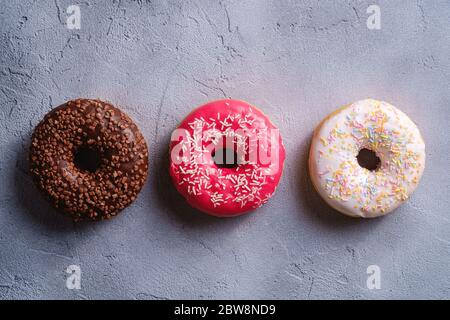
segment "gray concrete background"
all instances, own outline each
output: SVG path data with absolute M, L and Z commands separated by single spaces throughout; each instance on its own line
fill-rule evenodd
M 450 2 L 442 0 L 416 1 L 282 1 L 278 0 L 172 1 L 12 1 L 0 0 L 0 299 L 116 298 L 135 299 L 173 298 L 365 298 L 450 298 L 449 134 L 450 112 Z M 79 97 L 99 97 L 122 107 L 141 127 L 151 150 L 149 179 L 137 201 L 116 218 L 108 222 L 75 224 L 55 212 L 36 191 L 27 172 L 26 154 L 32 130 L 47 111 L 69 99 Z M 306 171 L 306 157 L 313 127 L 325 116 L 339 106 L 366 97 L 388 100 L 407 113 L 419 126 L 427 144 L 427 166 L 419 188 L 409 201 L 393 214 L 381 219 L 366 221 L 350 219 L 329 208 L 313 190 Z M 209 217 L 189 208 L 173 189 L 167 175 L 167 149 L 170 133 L 191 109 L 210 100 L 229 97 L 247 100 L 265 111 L 281 129 L 287 152 L 285 172 L 277 193 L 267 205 L 250 215 L 225 220 Z M 80 265 L 82 272 L 82 290 L 67 290 L 65 269 L 72 264 Z M 381 30 L 371 31 L 366 27 L 367 7 L 374 2 L 381 7 Z M 66 8 L 71 4 L 79 4 L 81 11 L 81 30 L 66 29 Z M 366 289 L 366 268 L 373 263 L 381 267 L 381 290 Z

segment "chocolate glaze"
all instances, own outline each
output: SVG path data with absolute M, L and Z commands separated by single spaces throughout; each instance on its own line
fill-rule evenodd
M 30 150 L 30 169 L 34 180 L 39 189 L 47 196 L 55 207 L 70 215 L 76 221 L 85 219 L 100 220 L 113 217 L 135 200 L 146 180 L 148 168 L 148 150 L 145 140 L 135 123 L 124 113 L 110 104 L 99 100 L 83 99 L 77 99 L 66 103 L 54 109 L 48 113 L 35 129 L 32 138 Z M 79 147 L 88 147 L 97 151 L 101 159 L 98 169 L 93 172 L 88 172 L 77 167 L 74 163 L 74 156 Z

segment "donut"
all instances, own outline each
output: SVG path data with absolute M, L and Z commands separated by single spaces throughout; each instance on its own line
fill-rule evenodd
M 343 107 L 326 117 L 316 128 L 312 140 L 309 157 L 309 167 L 310 177 L 316 190 L 320 195 L 330 206 L 344 214 L 353 217 L 371 218 L 381 216 L 391 212 L 408 199 L 416 188 L 422 175 L 425 165 L 425 145 L 418 128 L 408 116 L 387 102 L 367 99 Z
M 170 161 L 169 170 L 171 178 L 175 187 L 191 206 L 205 213 L 220 217 L 230 217 L 240 215 L 251 211 L 263 205 L 274 193 L 282 175 L 285 151 L 279 131 L 263 112 L 247 103 L 242 101 L 228 99 L 211 102 L 197 108 L 186 117 L 172 135 L 170 146 Z
M 146 180 L 148 167 L 148 149 L 143 136 L 134 122 L 123 112 L 110 104 L 99 100 L 77 99 L 63 104 L 49 112 L 37 126 L 32 136 L 29 159 L 31 175 L 38 188 L 42 191 L 55 207 L 72 217 L 74 221 L 87 220 L 101 220 L 113 217 L 135 200 Z

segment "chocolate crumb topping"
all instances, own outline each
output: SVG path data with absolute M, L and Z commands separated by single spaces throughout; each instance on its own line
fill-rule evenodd
M 146 180 L 148 168 L 148 151 L 145 139 L 134 122 L 124 113 L 110 104 L 98 100 L 84 99 L 71 100 L 50 111 L 34 130 L 30 150 L 30 170 L 36 184 L 47 196 L 55 207 L 70 215 L 76 221 L 87 219 L 97 220 L 108 219 L 116 215 L 135 200 Z

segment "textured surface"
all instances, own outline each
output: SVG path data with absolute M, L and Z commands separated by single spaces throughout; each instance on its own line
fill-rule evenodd
M 381 31 L 366 28 L 367 1 L 170 1 L 81 1 L 81 30 L 68 30 L 65 24 L 69 1 L 1 1 L 0 13 L 0 298 L 125 298 L 134 299 L 169 298 L 450 298 L 450 288 L 449 145 L 448 137 L 450 118 L 450 3 L 444 0 L 428 1 L 377 1 L 381 9 Z M 150 150 L 150 177 L 136 202 L 114 220 L 98 223 L 74 224 L 54 211 L 37 192 L 27 172 L 27 150 L 32 129 L 47 111 L 68 99 L 79 97 L 99 97 L 120 106 L 138 123 L 148 142 Z M 387 100 L 407 113 L 419 126 L 427 144 L 427 165 L 421 184 L 408 203 L 387 217 L 370 221 L 352 220 L 330 209 L 313 190 L 306 171 L 307 152 L 313 128 L 325 116 L 339 106 L 366 97 Z M 277 193 L 267 205 L 251 215 L 224 220 L 206 216 L 186 206 L 170 184 L 167 169 L 167 150 L 170 133 L 192 108 L 209 100 L 224 97 L 247 100 L 259 107 L 280 127 L 287 151 L 286 170 Z M 65 285 L 67 265 L 78 264 L 82 271 L 81 290 L 68 290 Z M 366 267 L 373 264 L 381 267 L 381 290 L 368 290 L 366 286 Z

